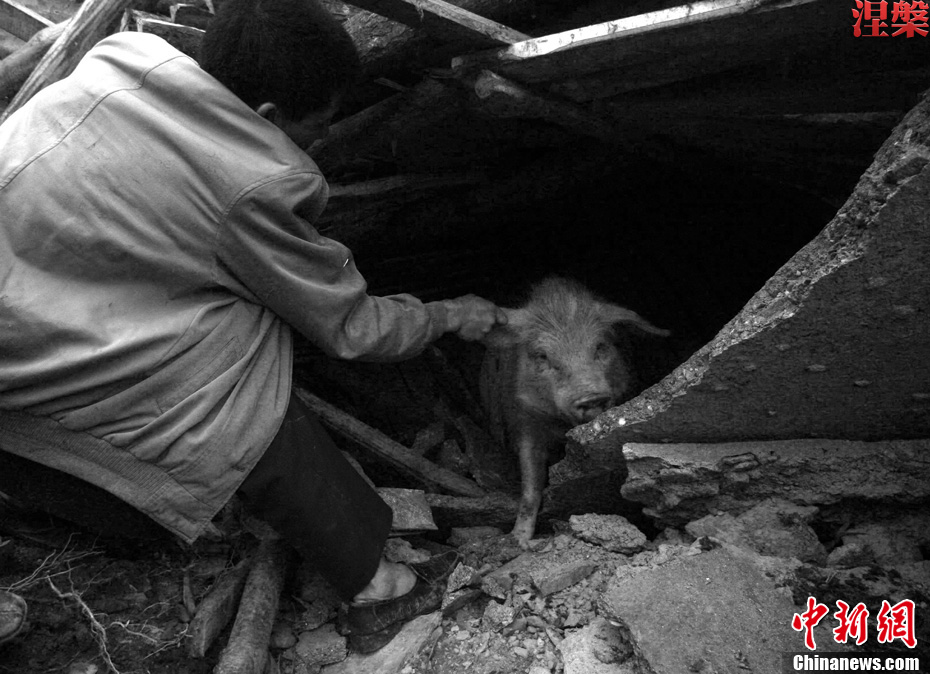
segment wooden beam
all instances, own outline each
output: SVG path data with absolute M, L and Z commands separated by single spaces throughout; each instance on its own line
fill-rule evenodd
M 85 0 L 78 11 L 68 23 L 65 29 L 42 59 L 0 118 L 0 123 L 32 97 L 36 93 L 46 86 L 67 76 L 91 47 L 105 35 L 107 27 L 119 18 L 132 0 Z
M 26 80 L 48 50 L 60 36 L 64 32 L 67 22 L 63 22 L 43 29 L 34 35 L 16 51 L 9 55 L 0 62 L 0 101 L 10 99 Z
M 170 44 L 187 55 L 196 59 L 205 30 L 192 26 L 171 22 L 163 16 L 152 14 L 137 10 L 128 9 L 124 16 L 121 30 L 135 30 L 139 32 L 151 33 L 163 38 Z
M 444 39 L 462 40 L 478 48 L 485 48 L 494 45 L 508 45 L 527 40 L 529 36 L 504 25 L 442 0 L 352 0 L 351 4 L 414 28 L 421 28 L 431 34 Z
M 475 497 L 483 496 L 486 492 L 473 481 L 445 469 L 419 456 L 375 429 L 324 401 L 300 387 L 294 386 L 293 391 L 308 408 L 317 415 L 323 423 L 344 437 L 354 441 L 378 458 L 432 489 L 438 489 L 455 495 Z
M 30 39 L 37 32 L 47 27 L 54 25 L 54 22 L 13 0 L 0 0 L 0 27 L 20 39 L 25 41 Z
M 836 24 L 828 0 L 790 0 L 774 3 L 769 0 L 702 0 L 695 3 L 594 25 L 520 42 L 505 48 L 456 57 L 452 62 L 453 69 L 460 77 L 468 77 L 485 68 L 523 83 L 569 80 L 603 71 L 611 71 L 611 78 L 625 91 L 650 87 L 726 70 L 734 67 L 777 57 L 780 49 L 789 54 L 812 37 L 834 33 L 849 26 Z
M 573 103 L 544 97 L 490 71 L 485 70 L 481 73 L 474 83 L 474 91 L 488 113 L 501 117 L 513 117 L 541 119 L 580 134 L 618 143 L 623 139 L 619 130 L 607 119 L 598 116 Z
M 332 208 L 335 201 L 346 200 L 352 201 L 360 198 L 382 199 L 396 198 L 407 201 L 417 198 L 416 193 L 428 192 L 454 187 L 460 187 L 480 183 L 486 179 L 485 173 L 475 172 L 446 175 L 401 175 L 368 181 L 343 185 L 333 183 L 330 187 L 328 208 Z

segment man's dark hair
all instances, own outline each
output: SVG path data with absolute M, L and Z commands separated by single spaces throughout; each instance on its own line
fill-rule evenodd
M 296 121 L 308 114 L 327 108 L 335 96 L 345 91 L 357 78 L 360 70 L 359 59 L 350 37 L 343 28 L 317 0 L 225 0 L 209 26 L 200 48 L 199 61 L 202 68 L 222 83 L 253 109 L 267 101 L 276 105 L 287 118 Z

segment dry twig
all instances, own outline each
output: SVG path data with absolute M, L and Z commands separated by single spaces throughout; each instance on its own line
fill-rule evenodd
M 84 601 L 80 594 L 72 588 L 70 592 L 62 592 L 48 576 L 46 579 L 53 592 L 61 599 L 69 599 L 77 603 L 80 608 L 87 618 L 91 626 L 91 630 L 98 645 L 99 653 L 107 666 L 108 670 L 114 674 L 120 674 L 112 660 L 107 647 L 107 635 L 106 630 L 95 617 L 94 613 Z

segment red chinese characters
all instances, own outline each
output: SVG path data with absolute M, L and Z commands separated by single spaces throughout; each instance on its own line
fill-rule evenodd
M 891 27 L 896 29 L 890 36 L 903 35 L 908 38 L 917 36 L 926 37 L 930 28 L 928 24 L 928 13 L 930 5 L 922 0 L 902 0 L 893 2 L 889 13 L 887 0 L 855 0 L 856 8 L 851 10 L 856 21 L 853 25 L 854 37 L 888 37 L 888 23 L 890 14 Z
M 816 650 L 816 645 L 813 632 L 814 627 L 830 612 L 826 605 L 820 604 L 812 596 L 807 599 L 807 610 L 800 614 L 795 614 L 792 621 L 792 628 L 797 631 L 805 630 L 805 645 L 810 650 Z
M 833 616 L 839 621 L 839 626 L 833 630 L 834 640 L 838 643 L 846 643 L 849 638 L 854 638 L 857 645 L 862 645 L 867 640 L 868 632 L 867 620 L 869 612 L 865 605 L 860 602 L 850 611 L 850 605 L 838 599 L 836 603 L 838 610 Z
M 915 602 L 911 600 L 903 600 L 892 606 L 887 600 L 883 600 L 880 612 L 878 613 L 877 620 L 879 630 L 878 643 L 889 643 L 898 638 L 909 648 L 914 648 L 916 644 L 914 628 L 914 620 Z
M 915 625 L 915 601 L 905 599 L 894 605 L 884 599 L 876 618 L 878 643 L 889 643 L 899 638 L 909 648 L 916 648 Z M 845 644 L 852 638 L 858 646 L 864 644 L 868 637 L 868 619 L 870 612 L 864 603 L 860 602 L 853 607 L 841 600 L 836 600 L 837 611 L 833 615 L 839 625 L 832 630 L 835 642 Z M 814 629 L 829 612 L 827 606 L 818 602 L 812 595 L 807 601 L 807 610 L 792 617 L 792 629 L 805 632 L 805 646 L 812 651 L 816 649 Z

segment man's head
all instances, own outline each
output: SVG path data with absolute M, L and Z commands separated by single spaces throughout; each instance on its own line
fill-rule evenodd
M 349 35 L 317 0 L 226 0 L 211 23 L 202 43 L 199 60 L 202 68 L 221 82 L 248 105 L 281 128 L 299 145 L 304 147 L 317 138 L 325 136 L 326 129 L 343 93 L 357 79 L 360 69 L 358 55 Z

